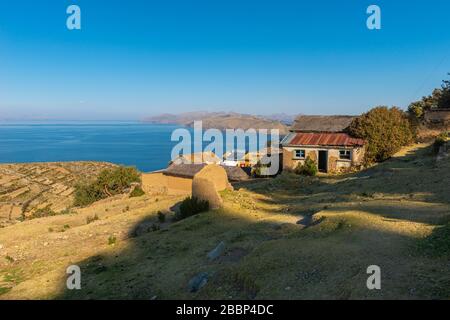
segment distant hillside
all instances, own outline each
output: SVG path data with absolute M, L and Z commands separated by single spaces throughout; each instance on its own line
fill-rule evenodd
M 274 115 L 274 119 L 269 116 L 259 116 L 235 113 L 215 112 L 187 112 L 189 113 L 176 114 L 166 114 L 145 118 L 144 122 L 164 124 L 177 124 L 185 126 L 193 126 L 194 121 L 202 120 L 204 129 L 213 128 L 222 130 L 225 129 L 236 129 L 240 128 L 245 130 L 250 128 L 259 129 L 279 129 L 282 135 L 288 133 L 288 126 L 284 123 L 289 123 L 293 117 L 284 114 Z
M 284 124 L 289 126 L 293 124 L 295 120 L 299 115 L 293 115 L 282 113 L 275 113 L 277 114 L 266 115 L 262 115 L 258 116 L 264 119 L 278 121 Z

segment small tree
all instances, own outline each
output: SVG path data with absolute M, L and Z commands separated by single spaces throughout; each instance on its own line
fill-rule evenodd
M 124 193 L 125 189 L 129 188 L 132 183 L 141 181 L 139 172 L 133 167 L 116 167 L 118 168 L 103 170 L 97 179 L 97 185 L 103 186 L 105 194 L 108 196 Z
M 442 146 L 446 143 L 448 137 L 448 133 L 446 132 L 444 133 L 442 133 L 436 137 L 434 142 L 433 145 L 433 152 L 436 154 L 438 154 L 441 147 Z
M 199 213 L 204 212 L 209 210 L 209 202 L 204 200 L 201 200 L 195 197 L 189 197 L 185 199 L 184 199 L 181 204 L 179 208 L 179 212 L 176 217 L 176 220 L 181 220 Z
M 408 112 L 412 118 L 418 120 L 422 120 L 425 112 L 431 109 L 439 107 L 439 102 L 441 99 L 443 93 L 443 89 L 434 89 L 431 95 L 425 96 L 420 100 L 414 102 L 410 104 L 408 108 Z
M 123 193 L 130 187 L 132 183 L 141 181 L 139 172 L 134 167 L 118 167 L 116 168 L 103 170 L 94 182 L 76 185 L 74 203 L 75 206 L 85 206 L 102 199 L 115 195 Z
M 450 80 L 443 80 L 442 89 L 442 93 L 438 101 L 438 106 L 439 108 L 443 108 L 450 109 Z M 449 76 L 450 74 L 450 73 L 448 74 Z
M 297 167 L 295 169 L 295 173 L 300 175 L 313 176 L 317 175 L 318 169 L 316 163 L 308 156 L 304 162 L 304 164 L 298 163 Z
M 408 119 L 407 115 L 401 110 L 395 107 L 390 108 L 383 106 L 374 108 L 368 112 L 357 118 L 351 123 L 348 129 L 349 134 L 356 137 L 364 139 L 368 142 L 365 158 L 366 162 L 369 163 L 384 161 L 400 150 L 401 147 L 409 144 L 413 141 L 415 134 L 412 126 Z
M 130 198 L 136 197 L 140 197 L 144 195 L 145 195 L 145 193 L 141 187 L 140 186 L 136 186 L 132 191 L 130 194 Z

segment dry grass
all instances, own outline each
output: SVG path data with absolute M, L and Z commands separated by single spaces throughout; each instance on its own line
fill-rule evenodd
M 235 191 L 222 192 L 225 207 L 173 223 L 170 213 L 164 223 L 158 222 L 157 211 L 168 213 L 169 207 L 179 201 L 180 197 L 155 198 L 147 196 L 136 198 L 119 197 L 103 201 L 68 215 L 36 219 L 0 229 L 0 299 L 84 298 L 167 299 L 175 298 L 198 299 L 254 299 L 280 298 L 291 299 L 385 299 L 450 298 L 450 284 L 448 236 L 450 217 L 449 189 L 450 162 L 437 163 L 424 144 L 405 150 L 390 161 L 360 173 L 350 175 L 313 178 L 303 178 L 293 175 L 283 175 L 275 179 L 249 184 Z M 65 267 L 77 263 L 82 269 L 82 291 L 65 290 Z M 366 288 L 367 267 L 373 264 L 381 266 L 383 289 L 371 291 Z M 190 293 L 187 287 L 189 280 L 199 272 L 207 272 L 210 278 L 206 286 L 196 293 Z M 210 262 L 206 254 L 222 241 L 226 242 L 226 251 L 221 259 Z M 96 214 L 100 219 L 86 225 L 86 218 Z M 117 237 L 114 244 L 107 244 L 110 236 Z M 8 254 L 14 261 L 5 259 Z

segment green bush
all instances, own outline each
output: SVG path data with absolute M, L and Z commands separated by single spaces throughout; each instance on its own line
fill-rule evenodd
M 348 129 L 348 133 L 353 136 L 364 139 L 368 142 L 366 150 L 365 159 L 366 163 L 380 162 L 386 160 L 400 150 L 402 146 L 410 144 L 414 139 L 415 134 L 413 127 L 410 122 L 407 115 L 401 110 L 395 107 L 390 108 L 382 106 L 374 108 L 368 112 L 357 118 L 351 123 Z
M 450 109 L 450 80 L 443 80 L 441 93 L 442 92 L 441 96 L 439 98 L 438 103 L 438 107 L 441 108 Z
M 184 199 L 179 208 L 179 212 L 176 217 L 176 220 L 181 220 L 199 213 L 204 212 L 209 210 L 209 202 L 204 200 L 199 200 L 198 198 L 194 197 L 189 197 L 185 199 Z
M 117 240 L 118 239 L 114 236 L 113 235 L 109 236 L 108 240 L 108 244 L 111 245 L 112 245 L 116 244 Z
M 313 176 L 317 175 L 318 169 L 315 162 L 309 157 L 307 157 L 303 164 L 299 163 L 298 164 L 294 171 L 295 171 L 296 174 L 309 176 Z
M 134 167 L 118 167 L 116 168 L 103 170 L 99 175 L 96 180 L 90 183 L 75 185 L 75 193 L 74 206 L 85 206 L 105 198 L 119 194 L 124 193 L 126 189 L 130 188 L 132 183 L 141 181 L 139 172 Z
M 118 168 L 103 170 L 97 179 L 97 184 L 102 187 L 107 195 L 114 195 L 124 193 L 126 189 L 130 188 L 132 182 L 141 182 L 140 174 L 135 168 L 131 167 L 116 167 Z
M 99 218 L 97 214 L 93 215 L 95 216 L 90 216 L 86 217 L 86 224 L 89 224 L 95 221 L 99 220 Z
M 141 187 L 140 186 L 136 186 L 130 194 L 130 198 L 135 197 L 139 197 L 145 195 L 145 193 Z
M 430 110 L 438 107 L 443 95 L 443 89 L 434 89 L 431 95 L 425 96 L 420 100 L 411 103 L 408 108 L 408 112 L 412 119 L 414 119 L 418 121 L 422 121 L 425 113 Z
M 157 214 L 158 220 L 160 223 L 164 223 L 166 219 L 166 217 L 164 213 L 160 211 L 159 210 Z
M 51 205 L 46 206 L 46 207 L 38 209 L 31 214 L 30 219 L 45 217 L 58 215 L 57 214 L 57 213 L 51 209 Z
M 438 154 L 439 151 L 441 146 L 442 146 L 446 143 L 448 135 L 448 133 L 442 133 L 438 136 L 437 136 L 433 144 L 433 150 L 434 154 Z
M 95 183 L 89 184 L 79 184 L 75 186 L 74 206 L 85 206 L 93 203 L 106 197 L 103 191 L 99 185 Z

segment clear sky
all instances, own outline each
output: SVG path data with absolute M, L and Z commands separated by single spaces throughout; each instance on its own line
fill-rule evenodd
M 265 114 L 284 112 L 291 114 L 357 114 L 377 105 L 395 105 L 404 107 L 437 87 L 450 69 L 450 0 L 331 0 L 327 1 L 245 0 L 119 0 L 24 0 L 6 1 L 0 3 L 0 118 L 115 119 L 129 120 L 165 112 L 174 113 L 193 110 L 226 111 Z M 374 32 L 366 28 L 366 9 L 371 4 L 380 5 L 382 15 L 382 29 Z M 82 30 L 69 31 L 66 27 L 66 9 L 72 3 L 81 7 Z

